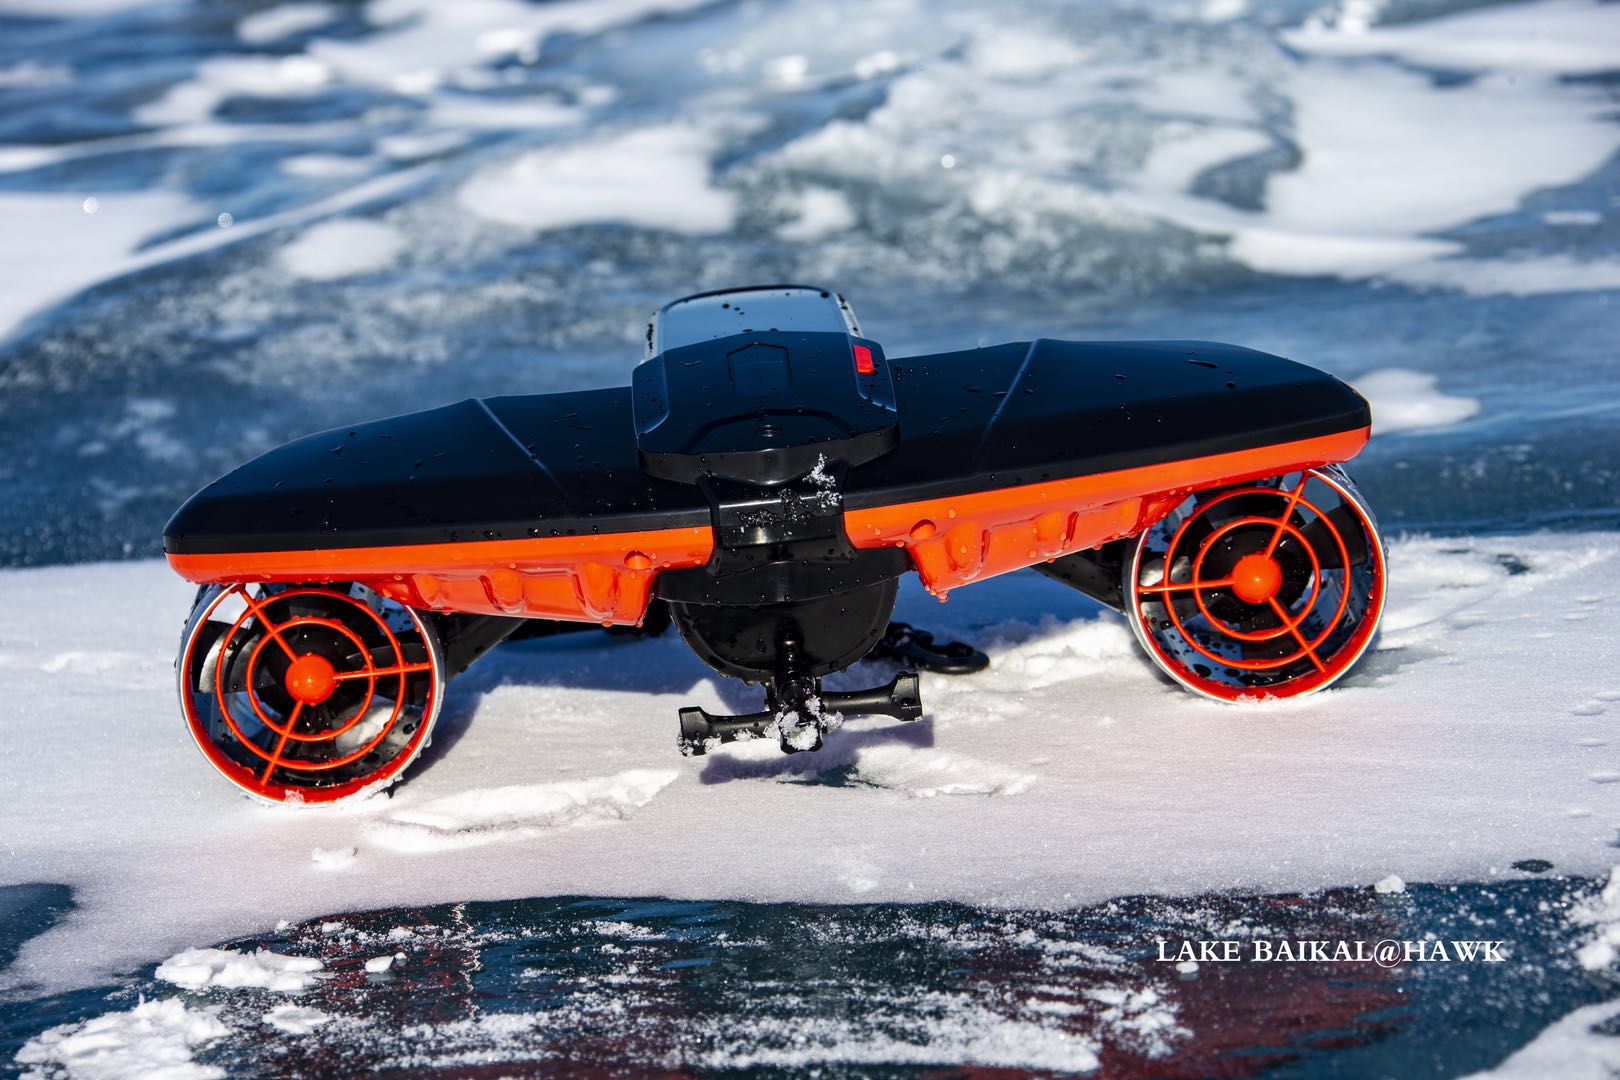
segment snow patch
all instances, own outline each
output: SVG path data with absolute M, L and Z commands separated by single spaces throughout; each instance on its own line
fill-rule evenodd
M 57 19 L 99 17 L 150 5 L 154 0 L 0 0 L 0 14 Z
M 1391 874 L 1376 882 L 1373 887 L 1375 894 L 1400 894 L 1405 892 L 1406 885 L 1402 878 L 1395 874 Z
M 517 130 L 532 131 L 562 126 L 580 119 L 580 110 L 548 100 L 513 100 L 480 98 L 475 96 L 445 94 L 433 98 L 424 117 L 430 125 L 451 130 L 415 137 L 419 145 L 437 139 L 439 146 L 428 152 L 437 152 L 466 138 L 465 132 L 487 130 Z M 380 141 L 378 146 L 388 153 L 390 145 L 396 148 L 406 146 L 410 136 L 401 136 L 392 141 Z M 416 156 L 419 150 L 413 153 L 390 156 Z
M 631 24 L 659 13 L 676 13 L 699 5 L 707 0 L 568 0 L 536 5 L 517 0 L 456 0 L 452 4 L 433 0 L 373 0 L 364 7 L 365 18 L 380 30 L 355 41 L 322 40 L 310 43 L 309 52 L 330 65 L 350 81 L 377 85 L 402 93 L 429 93 L 456 77 L 509 57 L 533 63 L 547 38 L 559 33 L 589 35 Z
M 1565 254 L 1552 254 L 1501 258 L 1447 258 L 1415 263 L 1393 269 L 1386 276 L 1401 283 L 1421 288 L 1443 288 L 1478 296 L 1499 295 L 1528 296 L 1552 293 L 1620 289 L 1620 259 L 1608 258 L 1584 259 Z M 1564 221 L 1557 224 L 1573 224 L 1578 222 Z
M 1097 1042 L 1089 1037 L 1025 1020 L 1006 1018 L 983 1007 L 961 1002 L 942 1017 L 919 1012 L 913 1032 L 905 1039 L 863 1031 L 858 1022 L 825 1017 L 753 1017 L 746 1031 L 718 1043 L 736 1048 L 713 1051 L 699 1060 L 703 1067 L 720 1071 L 743 1071 L 772 1068 L 808 1072 L 831 1066 L 978 1066 L 1061 1072 L 1090 1072 L 1099 1066 Z
M 1122 205 L 1194 230 L 1229 235 L 1228 255 L 1259 271 L 1295 275 L 1329 274 L 1353 279 L 1383 274 L 1457 254 L 1459 244 L 1425 235 L 1513 209 L 1533 190 L 1576 182 L 1602 165 L 1620 146 L 1620 129 L 1605 118 L 1606 103 L 1588 90 L 1539 74 L 1492 74 L 1439 88 L 1427 76 L 1391 67 L 1315 61 L 1290 71 L 1284 91 L 1294 103 L 1294 138 L 1302 158 L 1298 166 L 1267 177 L 1263 211 L 1252 211 L 1166 189 L 1165 182 L 1197 165 L 1217 164 L 1222 140 L 1231 139 L 1234 152 L 1244 151 L 1243 135 L 1213 133 L 1197 136 L 1190 148 L 1165 147 L 1147 160 L 1151 170 L 1117 195 Z M 1155 164 L 1155 156 L 1185 154 L 1191 163 Z M 1461 269 L 1479 291 L 1493 279 Z M 1426 271 L 1442 280 L 1449 270 Z
M 1353 385 L 1371 404 L 1375 434 L 1442 428 L 1460 423 L 1478 414 L 1481 405 L 1477 399 L 1446 394 L 1437 388 L 1438 376 L 1423 372 L 1392 368 L 1372 372 L 1355 378 Z
M 1140 1050 L 1151 1058 L 1165 1057 L 1172 1052 L 1175 1042 L 1190 1036 L 1192 1032 L 1178 1024 L 1176 1006 L 1152 986 L 1138 989 L 1118 987 L 1101 987 L 1087 991 L 1087 996 L 1103 1006 L 1098 1018 L 1117 1040 Z
M 238 36 L 248 44 L 262 45 L 324 26 L 337 18 L 338 10 L 330 4 L 313 2 L 292 2 L 254 12 L 242 18 L 237 25 Z
M 6 285 L 0 292 L 0 340 L 7 336 L 30 315 L 116 273 L 116 266 L 131 258 L 144 239 L 199 218 L 204 209 L 184 195 L 168 192 L 100 193 L 96 214 L 84 213 L 82 195 L 0 192 L 0 232 L 6 239 L 0 246 L 0 278 Z
M 1542 221 L 1549 225 L 1579 227 L 1600 225 L 1604 219 L 1602 213 L 1591 210 L 1572 209 L 1547 211 L 1542 214 Z
M 1620 1040 L 1607 1029 L 1620 1013 L 1620 1000 L 1581 1007 L 1550 1026 L 1495 1068 L 1475 1074 L 1467 1080 L 1545 1080 L 1550 1077 L 1566 1080 L 1610 1080 L 1620 1072 Z
M 259 987 L 281 993 L 300 993 L 314 985 L 324 964 L 317 958 L 289 956 L 260 949 L 252 954 L 213 948 L 193 948 L 181 952 L 158 966 L 155 972 L 157 978 L 189 989 Z
M 1571 912 L 1570 921 L 1574 926 L 1591 929 L 1586 940 L 1577 951 L 1577 958 L 1582 967 L 1590 971 L 1605 970 L 1615 965 L 1620 958 L 1620 866 L 1616 866 L 1599 893 L 1576 906 Z
M 1281 35 L 1290 46 L 1308 53 L 1329 56 L 1391 56 L 1416 65 L 1455 70 L 1507 69 L 1568 74 L 1594 73 L 1620 68 L 1620 24 L 1612 8 L 1598 0 L 1547 0 L 1541 3 L 1497 5 L 1437 18 L 1394 25 L 1345 27 L 1330 25 L 1318 19 L 1308 20 L 1300 29 Z
M 778 233 L 782 238 L 793 242 L 806 243 L 820 240 L 848 229 L 856 223 L 856 214 L 847 197 L 837 189 L 814 187 L 803 190 L 798 199 L 794 219 L 778 229 Z
M 263 1015 L 263 1023 L 287 1034 L 297 1036 L 311 1034 L 316 1028 L 329 1022 L 333 1019 L 331 1015 L 314 1008 L 289 1003 L 276 1006 Z
M 968 63 L 973 71 L 984 78 L 1015 81 L 1036 81 L 1085 62 L 1090 55 L 1088 51 L 1058 35 L 1038 33 L 1012 25 L 994 29 L 975 37 L 968 52 Z
M 704 777 L 719 780 L 771 779 L 798 784 L 809 778 L 835 776 L 845 783 L 889 790 L 916 798 L 931 798 L 942 795 L 1017 795 L 1029 790 L 1038 777 L 999 763 L 947 750 L 912 746 L 901 742 L 860 745 L 851 734 L 829 737 L 822 750 L 813 754 L 783 755 L 774 739 L 741 741 L 716 747 L 709 753 Z
M 1199 176 L 1210 168 L 1252 155 L 1272 145 L 1272 138 L 1261 131 L 1245 127 L 1216 126 L 1204 127 L 1188 124 L 1166 124 L 1134 181 L 1139 187 L 1177 193 L 1188 188 Z
M 394 263 L 404 248 L 405 239 L 395 228 L 376 221 L 343 219 L 316 224 L 280 250 L 282 265 L 295 277 L 315 281 L 327 281 L 373 272 Z
M 226 1075 L 221 1068 L 196 1064 L 191 1054 L 194 1048 L 230 1034 L 211 1009 L 188 1009 L 179 999 L 143 1001 L 132 1010 L 107 1014 L 79 1023 L 54 1027 L 29 1040 L 16 1055 L 16 1063 L 34 1068 L 29 1075 L 41 1077 L 67 1076 L 89 1080 L 120 1080 L 138 1077 L 156 1080 L 210 1080 Z
M 12 65 L 0 66 L 0 88 L 35 88 L 60 85 L 70 82 L 73 77 L 72 69 L 64 65 L 46 65 L 30 59 Z
M 710 135 L 687 124 L 674 124 L 640 129 L 584 143 L 532 151 L 511 162 L 489 168 L 473 176 L 457 193 L 460 204 L 477 217 L 501 224 L 540 230 L 590 223 L 619 223 L 691 234 L 722 232 L 731 226 L 735 211 L 733 195 L 712 185 L 709 156 L 716 144 Z
M 161 98 L 134 108 L 132 115 L 138 123 L 153 125 L 189 124 L 208 120 L 219 106 L 231 98 L 241 96 L 275 98 L 304 97 L 320 92 L 331 82 L 332 73 L 328 66 L 308 56 L 294 55 L 279 57 L 253 56 L 223 56 L 206 59 L 200 63 L 192 79 L 175 84 Z
M 1248 0 L 1204 0 L 1199 9 L 1199 19 L 1212 23 L 1227 22 L 1241 17 L 1248 12 Z
M 1028 790 L 1038 777 L 996 763 L 944 750 L 914 748 L 890 744 L 862 748 L 855 762 L 854 778 L 877 787 L 886 788 L 919 798 L 930 798 L 940 795 L 1016 795 Z
M 373 171 L 375 164 L 370 158 L 332 154 L 315 153 L 288 156 L 277 164 L 281 171 L 292 176 L 321 179 L 334 178 L 351 178 L 365 175 Z
M 312 848 L 311 859 L 318 868 L 325 870 L 345 870 L 354 864 L 357 852 L 354 846 L 333 848 Z
M 678 777 L 677 771 L 668 769 L 640 769 L 589 780 L 471 790 L 391 813 L 384 822 L 373 828 L 377 843 L 401 852 L 426 852 L 530 839 L 566 826 L 598 824 L 629 818 Z

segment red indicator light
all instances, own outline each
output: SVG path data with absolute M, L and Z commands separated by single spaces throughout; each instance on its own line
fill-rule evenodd
M 871 349 L 864 345 L 857 344 L 852 347 L 857 373 L 864 375 L 870 375 L 875 373 L 875 365 Z

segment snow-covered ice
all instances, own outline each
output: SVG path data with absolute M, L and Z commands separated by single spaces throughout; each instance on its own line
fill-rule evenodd
M 1474 539 L 1403 539 L 1391 547 L 1392 599 L 1379 646 L 1339 690 L 1305 701 L 1221 707 L 1166 686 L 1140 656 L 1122 619 L 1033 574 L 961 589 L 948 606 L 908 591 L 900 617 L 989 646 L 993 665 L 978 676 L 923 678 L 927 719 L 913 725 L 851 719 L 819 753 L 784 757 L 762 742 L 683 760 L 673 746 L 677 706 L 743 707 L 747 692 L 718 685 L 674 636 L 634 642 L 602 638 L 505 647 L 453 685 L 433 747 L 390 796 L 325 810 L 264 808 L 238 798 L 190 747 L 173 700 L 172 650 L 191 592 L 160 563 L 92 565 L 1 573 L 0 656 L 8 687 L 0 784 L 29 814 L 11 827 L 5 882 L 60 881 L 75 887 L 79 910 L 25 947 L 8 981 L 77 986 L 188 946 L 334 910 L 440 900 L 586 893 L 818 901 L 952 899 L 1000 905 L 1067 906 L 1124 894 L 1303 889 L 1378 880 L 1396 865 L 1406 880 L 1489 880 L 1519 857 L 1545 858 L 1567 873 L 1607 872 L 1620 786 L 1593 779 L 1617 765 L 1615 632 L 1599 615 L 1620 593 L 1620 546 L 1611 535 L 1558 534 Z M 195 979 L 206 981 L 251 957 L 202 952 Z M 108 663 L 48 667 L 64 640 Z M 340 874 L 315 864 L 312 849 L 357 849 Z M 76 762 L 72 771 L 38 768 L 50 759 Z M 852 685 L 883 673 L 869 668 L 848 675 Z

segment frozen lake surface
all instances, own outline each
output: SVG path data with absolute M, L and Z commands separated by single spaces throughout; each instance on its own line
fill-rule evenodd
M 1619 828 L 1620 368 L 1614 349 L 1620 279 L 1620 9 L 1591 0 L 1482 4 L 1441 0 L 1156 0 L 1135 3 L 671 0 L 256 2 L 0 0 L 0 737 L 5 860 L 0 865 L 0 1059 L 47 1076 L 445 1070 L 461 1076 L 543 1061 L 630 1069 L 916 1071 L 962 1062 L 1036 1072 L 1452 1076 L 1499 1065 L 1523 1075 L 1613 1071 L 1620 895 L 1600 900 Z M 1351 469 L 1391 538 L 1391 609 L 1379 647 L 1341 689 L 1304 704 L 1214 708 L 1157 681 L 1118 618 L 1042 579 L 1016 574 L 938 604 L 907 592 L 900 616 L 987 647 L 989 672 L 924 685 L 930 718 L 908 728 L 852 723 L 814 757 L 739 750 L 686 762 L 671 747 L 677 705 L 744 706 L 671 639 L 514 643 L 457 682 L 433 749 L 390 796 L 328 814 L 272 812 L 238 800 L 195 758 L 173 704 L 171 655 L 190 592 L 157 561 L 163 522 L 187 494 L 244 459 L 309 430 L 484 395 L 624 383 L 650 311 L 682 293 L 768 279 L 838 287 L 892 355 L 1027 338 L 1213 338 L 1270 350 L 1332 370 L 1373 400 L 1376 436 Z M 1151 960 L 1158 937 L 1414 936 L 1509 940 L 1506 965 L 1245 965 L 1186 973 Z M 154 975 L 162 960 L 220 943 L 321 961 L 239 960 L 234 990 Z
M 294 925 L 228 943 L 233 951 L 271 949 L 321 964 L 300 991 L 250 986 L 177 989 L 166 969 L 5 1010 L 9 1049 L 42 1017 L 95 1020 L 22 1050 L 26 1063 L 115 1061 L 114 1044 L 136 1061 L 157 1043 L 196 1052 L 194 1066 L 250 1075 L 408 1075 L 430 1067 L 455 1076 L 513 1075 L 529 1068 L 706 1076 L 930 1076 L 954 1064 L 1045 1075 L 1096 1070 L 1123 1076 L 1447 1076 L 1493 1065 L 1578 1008 L 1598 1024 L 1620 1011 L 1574 959 L 1546 911 L 1563 912 L 1589 888 L 1587 881 L 1526 878 L 1494 885 L 1420 886 L 1394 896 L 1353 889 L 1266 897 L 1124 898 L 1064 912 L 1000 911 L 950 904 L 833 906 L 572 898 L 394 908 Z M 1257 940 L 1511 939 L 1513 956 L 1501 964 L 1206 963 L 1186 972 L 1157 960 L 1156 936 L 1232 939 L 1248 954 Z M 1570 1055 L 1537 1058 L 1524 1054 L 1530 1075 L 1553 1075 Z M 43 892 L 25 902 L 43 911 L 51 900 Z

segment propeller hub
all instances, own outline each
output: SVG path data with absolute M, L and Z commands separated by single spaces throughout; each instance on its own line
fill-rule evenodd
M 1282 584 L 1282 572 L 1275 559 L 1265 554 L 1251 553 L 1238 561 L 1233 572 L 1233 591 L 1241 601 L 1253 605 L 1264 603 L 1275 596 Z
M 284 678 L 284 687 L 294 698 L 307 705 L 316 705 L 327 700 L 335 690 L 338 682 L 333 665 L 323 657 L 315 654 L 307 654 L 297 658 L 291 662 Z

